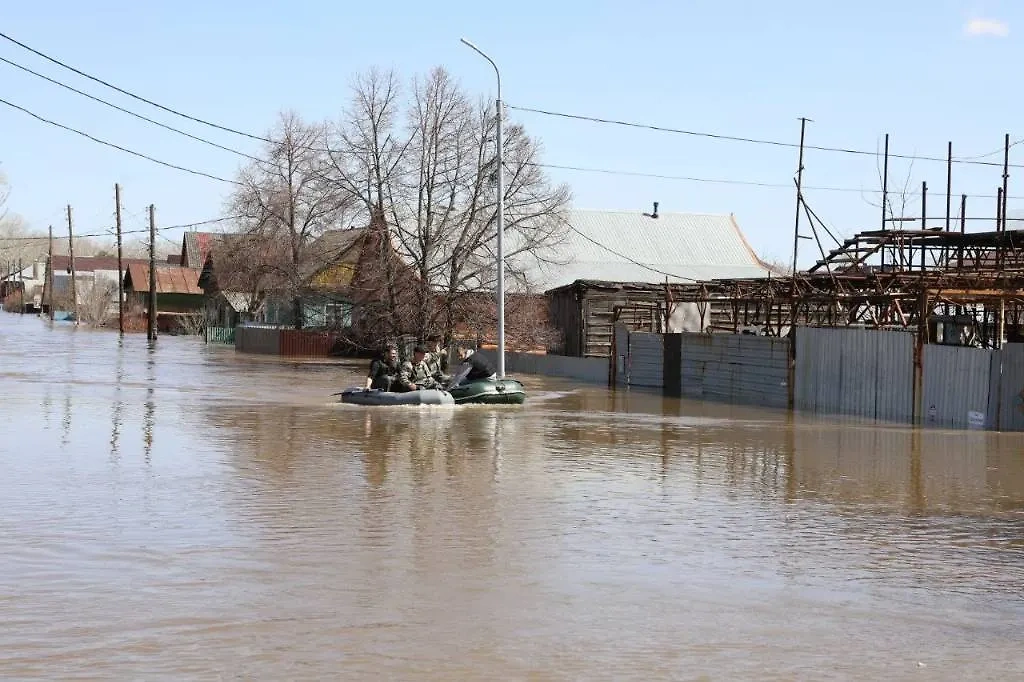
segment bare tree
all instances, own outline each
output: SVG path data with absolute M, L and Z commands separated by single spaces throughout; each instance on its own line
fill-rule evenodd
M 337 186 L 358 199 L 371 223 L 387 231 L 377 242 L 382 250 L 394 252 L 413 276 L 403 280 L 390 255 L 381 254 L 380 268 L 392 332 L 410 332 L 422 338 L 439 335 L 450 341 L 456 328 L 481 307 L 459 304 L 465 299 L 479 301 L 479 293 L 492 291 L 496 283 L 496 200 L 495 111 L 488 103 L 474 103 L 444 69 L 436 68 L 424 78 L 414 79 L 404 99 L 394 74 L 372 71 L 354 81 L 352 104 L 330 136 L 332 171 Z M 528 260 L 541 258 L 564 237 L 563 212 L 571 198 L 567 186 L 552 186 L 538 164 L 540 147 L 521 126 L 509 125 L 504 131 L 506 231 L 508 276 L 525 290 L 530 287 L 526 275 Z M 411 301 L 401 301 L 402 293 L 411 293 Z
M 109 321 L 113 313 L 112 306 L 117 300 L 117 283 L 104 278 L 96 278 L 79 296 L 79 314 L 82 321 L 93 327 L 102 327 Z M 83 282 L 78 285 L 80 286 L 87 283 Z
M 324 146 L 324 125 L 306 123 L 295 113 L 282 113 L 276 128 L 266 136 L 274 141 L 265 145 L 261 161 L 251 163 L 238 174 L 240 186 L 229 198 L 230 212 L 239 216 L 243 233 L 253 238 L 252 243 L 262 245 L 260 268 L 265 271 L 264 284 L 291 303 L 296 328 L 301 328 L 303 315 L 301 297 L 323 254 L 314 253 L 312 247 L 324 231 L 335 226 L 345 207 L 347 197 L 327 175 L 328 161 Z M 264 248 L 268 244 L 279 244 L 282 248 Z

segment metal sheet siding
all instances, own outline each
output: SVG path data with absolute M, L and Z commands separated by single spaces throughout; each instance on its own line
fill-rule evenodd
M 681 393 L 688 397 L 778 407 L 787 407 L 788 339 L 735 335 L 681 334 L 682 342 L 681 357 Z
M 281 330 L 280 351 L 281 356 L 322 357 L 328 357 L 338 338 L 338 334 L 331 332 L 299 330 Z
M 992 359 L 996 352 L 984 349 L 929 344 L 924 346 L 923 365 L 923 385 L 922 422 L 926 425 L 946 427 L 995 426 L 995 415 L 989 404 Z M 985 416 L 982 425 L 972 424 L 969 415 L 972 411 Z
M 1002 431 L 1024 431 L 1024 344 L 1011 343 L 1006 345 L 1000 350 L 1001 368 L 1001 374 L 999 392 L 999 426 Z
M 658 388 L 662 388 L 664 384 L 663 370 L 664 362 L 664 356 L 663 335 L 654 333 L 632 332 L 629 336 L 629 384 L 632 386 Z
M 915 338 L 912 333 L 895 331 L 858 330 L 858 334 L 862 336 L 864 345 L 873 353 L 876 363 L 875 417 L 878 419 L 901 422 L 910 422 L 913 418 L 914 394 L 914 352 Z
M 242 352 L 260 354 L 279 355 L 281 344 L 281 329 L 273 328 L 238 326 L 235 331 L 235 347 L 237 351 Z
M 913 413 L 913 334 L 902 332 L 850 329 L 825 329 L 799 327 L 797 331 L 795 386 L 795 407 L 800 410 L 825 414 L 840 414 L 894 421 L 910 421 Z

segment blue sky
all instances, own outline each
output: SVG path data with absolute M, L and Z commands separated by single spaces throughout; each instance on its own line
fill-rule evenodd
M 976 156 L 1000 149 L 1004 133 L 1024 137 L 1015 66 L 1023 62 L 1024 5 L 1006 0 L 907 0 L 900 2 L 738 1 L 442 3 L 240 2 L 38 2 L 5 6 L 0 31 L 75 66 L 160 103 L 241 130 L 264 134 L 280 109 L 292 108 L 308 118 L 335 118 L 346 103 L 351 76 L 377 64 L 410 75 L 444 64 L 471 92 L 494 96 L 493 71 L 458 40 L 466 35 L 495 58 L 502 70 L 507 103 L 691 130 L 796 143 L 800 116 L 808 116 L 808 144 L 874 150 L 888 131 L 893 152 L 943 157 L 950 139 L 956 156 Z M 159 225 L 186 223 L 219 216 L 229 186 L 154 165 L 56 129 L 0 104 L 0 166 L 12 185 L 11 208 L 40 230 L 61 225 L 64 204 L 75 206 L 78 232 L 112 225 L 113 184 L 123 184 L 126 228 L 144 226 L 145 206 L 155 203 Z M 512 115 L 543 141 L 547 163 L 654 174 L 791 185 L 797 164 L 796 150 L 570 121 L 512 111 Z M 553 170 L 554 179 L 571 183 L 576 207 L 646 211 L 656 199 L 664 211 L 734 213 L 755 249 L 765 257 L 789 260 L 792 245 L 794 190 Z M 0 63 L 0 97 L 62 123 L 163 160 L 230 178 L 241 159 L 138 121 Z M 879 211 L 867 203 L 879 183 L 875 157 L 808 151 L 804 182 L 811 187 L 837 187 L 853 191 L 807 190 L 808 204 L 843 235 L 878 227 Z M 258 143 L 176 118 L 67 72 L 1 40 L 2 56 L 153 118 L 250 153 Z M 1001 169 L 957 164 L 952 192 L 969 194 L 968 215 L 993 215 Z M 929 215 L 944 215 L 945 164 L 918 161 L 909 170 L 914 190 L 929 182 Z M 1011 169 L 1010 196 L 1024 196 L 1024 171 Z M 900 160 L 890 170 L 902 185 L 909 165 Z M 801 242 L 801 264 L 812 261 L 812 241 Z M 1011 150 L 1011 162 L 1024 163 L 1023 145 Z M 1001 162 L 1001 152 L 984 160 Z

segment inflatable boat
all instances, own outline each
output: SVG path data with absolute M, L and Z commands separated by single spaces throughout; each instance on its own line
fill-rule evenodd
M 445 391 L 433 389 L 424 389 L 406 392 L 391 392 L 374 389 L 350 388 L 340 393 L 340 402 L 348 404 L 375 406 L 414 405 L 451 405 L 455 403 L 453 396 Z
M 485 404 L 522 404 L 526 397 L 525 390 L 522 384 L 517 380 L 506 377 L 501 379 L 483 379 L 469 382 L 449 389 L 451 396 L 456 404 L 476 403 Z

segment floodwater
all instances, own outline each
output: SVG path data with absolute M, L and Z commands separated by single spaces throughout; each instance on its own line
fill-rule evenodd
M 4 431 L 0 446 L 0 679 L 534 679 L 816 679 L 1003 680 L 1024 678 L 1024 435 L 934 431 L 790 418 L 782 412 L 688 402 L 526 376 L 530 398 L 522 408 L 358 408 L 333 404 L 329 393 L 361 381 L 364 363 L 298 362 L 246 356 L 190 338 L 161 337 L 151 353 L 144 338 L 55 325 L 31 317 L 0 314 L 0 368 Z

